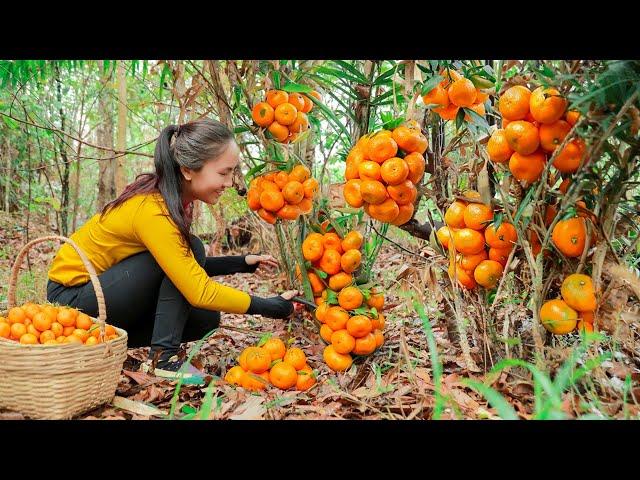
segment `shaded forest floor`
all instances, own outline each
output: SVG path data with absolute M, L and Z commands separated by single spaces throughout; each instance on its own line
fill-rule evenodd
M 181 384 L 176 395 L 176 384 L 139 372 L 138 365 L 147 357 L 147 348 L 129 349 L 114 402 L 81 415 L 80 419 L 145 419 L 174 418 L 251 419 L 431 419 L 436 405 L 434 372 L 424 323 L 414 310 L 406 293 L 408 284 L 401 279 L 410 271 L 423 271 L 425 260 L 386 243 L 374 268 L 374 277 L 386 287 L 385 344 L 372 355 L 355 360 L 353 367 L 343 374 L 333 373 L 322 360 L 323 342 L 309 312 L 298 311 L 291 320 L 273 320 L 256 316 L 223 314 L 221 325 L 202 345 L 192 362 L 213 376 L 211 384 L 202 387 Z M 295 345 L 302 348 L 317 376 L 318 383 L 306 392 L 282 391 L 270 386 L 265 392 L 253 393 L 226 384 L 222 378 L 244 348 L 255 343 L 267 332 L 286 340 L 293 336 Z M 484 398 L 463 383 L 465 378 L 482 382 L 495 362 L 486 350 L 472 341 L 470 355 L 480 368 L 478 372 L 468 371 L 460 346 L 449 337 L 447 319 L 442 316 L 443 303 L 435 299 L 425 302 L 425 309 L 432 326 L 442 368 L 441 383 L 442 398 L 440 419 L 498 419 L 498 411 L 490 406 Z M 588 413 L 609 418 L 634 418 L 640 414 L 640 389 L 636 388 L 640 380 L 639 355 L 637 351 L 619 353 L 588 375 L 588 385 L 564 392 L 560 409 L 569 419 Z M 511 369 L 492 378 L 489 383 L 514 409 L 520 418 L 532 418 L 535 414 L 534 382 L 524 369 Z M 44 301 L 47 268 L 55 252 L 53 243 L 34 248 L 31 256 L 31 271 L 20 274 L 18 301 Z M 24 241 L 24 231 L 17 217 L 0 216 L 0 286 L 0 305 L 5 303 L 9 268 Z M 239 274 L 215 278 L 221 282 L 261 296 L 276 294 L 284 290 L 285 279 L 283 274 L 260 273 L 255 275 Z M 565 359 L 579 338 L 576 334 L 571 339 L 553 343 L 550 353 L 556 364 Z M 35 223 L 30 229 L 30 239 L 46 233 L 46 227 Z M 23 418 L 20 414 L 0 409 L 0 418 Z M 622 394 L 621 383 L 630 378 L 632 387 Z M 527 315 L 524 306 L 517 311 L 510 310 L 513 315 Z

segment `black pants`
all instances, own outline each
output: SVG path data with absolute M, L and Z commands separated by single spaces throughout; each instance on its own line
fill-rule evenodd
M 145 251 L 123 260 L 98 276 L 105 298 L 108 323 L 127 330 L 128 336 L 128 345 L 132 347 L 151 346 L 151 359 L 158 350 L 162 351 L 161 359 L 165 360 L 178 352 L 181 342 L 199 340 L 212 330 L 218 327 L 220 320 L 220 312 L 192 307 L 164 272 L 150 253 Z M 56 282 L 49 281 L 47 289 L 47 300 L 77 308 L 91 316 L 98 317 L 97 302 L 92 283 L 68 288 Z M 191 234 L 191 248 L 198 263 L 203 266 L 210 276 L 256 270 L 247 266 L 243 257 L 207 257 L 201 240 Z

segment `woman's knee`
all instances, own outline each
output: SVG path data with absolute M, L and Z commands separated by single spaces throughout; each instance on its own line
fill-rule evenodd
M 195 257 L 196 261 L 202 266 L 204 266 L 206 259 L 206 255 L 205 248 L 202 241 L 195 235 L 191 234 L 190 237 L 190 245 Z

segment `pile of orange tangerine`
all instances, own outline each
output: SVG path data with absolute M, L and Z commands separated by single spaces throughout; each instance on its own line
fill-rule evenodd
M 380 221 L 397 225 L 403 225 L 413 217 L 417 191 L 416 186 L 422 178 L 425 170 L 425 159 L 423 155 L 428 146 L 427 138 L 422 134 L 416 122 L 409 122 L 392 130 L 384 130 L 361 137 L 349 153 L 346 160 L 345 177 L 346 181 L 343 192 L 346 203 L 355 208 L 363 207 L 369 216 Z
M 579 113 L 575 111 L 567 111 L 568 101 L 554 88 L 539 87 L 532 92 L 525 86 L 517 85 L 506 90 L 499 99 L 499 109 L 502 116 L 502 127 L 493 133 L 487 145 L 487 150 L 490 160 L 496 163 L 508 163 L 508 168 L 516 179 L 530 184 L 539 180 L 545 167 L 547 159 L 562 142 L 579 118 Z M 563 174 L 573 173 L 578 169 L 586 150 L 584 141 L 578 137 L 568 143 L 553 161 L 554 167 Z
M 564 279 L 561 288 L 562 299 L 555 299 L 545 302 L 542 306 L 540 312 L 540 318 L 543 325 L 547 330 L 554 334 L 560 335 L 569 333 L 575 329 L 590 332 L 594 332 L 594 315 L 597 305 L 593 283 L 589 276 L 582 274 L 571 274 Z
M 312 178 L 310 170 L 305 165 L 296 165 L 290 172 L 280 171 L 271 172 L 251 180 L 247 195 L 248 207 L 257 213 L 262 219 L 271 224 L 275 224 L 277 218 L 285 220 L 295 220 L 302 214 L 309 214 L 312 210 L 312 201 L 319 189 L 319 185 L 316 179 Z
M 386 319 L 382 313 L 384 305 L 384 296 L 374 290 L 362 290 L 355 283 L 352 273 L 359 268 L 361 261 L 360 249 L 363 242 L 363 236 L 357 231 L 348 232 L 341 240 L 335 231 L 323 233 L 310 233 L 304 241 L 302 246 L 304 259 L 311 263 L 313 270 L 308 272 L 317 305 L 315 316 L 321 324 L 320 337 L 329 344 L 324 350 L 323 355 L 326 364 L 334 371 L 344 371 L 350 367 L 353 360 L 351 354 L 364 355 L 371 354 L 384 343 L 383 331 Z M 316 272 L 320 272 L 326 281 Z
M 439 73 L 445 78 L 438 85 L 428 92 L 422 97 L 425 105 L 438 105 L 433 110 L 444 120 L 451 120 L 455 119 L 460 108 L 469 108 L 479 115 L 484 117 L 486 113 L 484 103 L 489 96 L 475 87 L 472 81 L 464 77 L 459 73 L 452 69 L 445 69 Z M 465 120 L 470 120 L 469 115 L 465 114 Z
M 28 302 L 20 306 L 12 308 L 8 311 L 7 318 L 0 316 L 0 337 L 23 344 L 38 345 L 82 344 L 87 345 L 94 345 L 103 341 L 109 341 L 118 337 L 117 331 L 110 325 L 106 325 L 104 340 L 100 338 L 100 328 L 88 315 L 70 307 L 49 305 L 42 305 Z
M 316 382 L 315 374 L 307 363 L 306 355 L 299 347 L 286 348 L 285 344 L 281 339 L 271 337 L 264 344 L 245 348 L 241 353 L 238 360 L 239 365 L 230 368 L 225 376 L 225 381 L 252 391 L 264 390 L 269 384 L 281 389 L 286 390 L 293 388 L 300 391 L 309 390 Z
M 290 93 L 280 90 L 269 90 L 266 95 L 266 101 L 260 102 L 255 105 L 252 110 L 252 117 L 255 123 L 259 126 L 265 128 L 270 132 L 274 139 L 281 143 L 288 143 L 295 140 L 298 135 L 309 128 L 309 122 L 306 114 L 311 111 L 313 107 L 313 103 L 308 96 L 298 93 Z M 309 94 L 320 100 L 319 92 L 314 91 Z
M 489 289 L 494 288 L 501 277 L 509 255 L 514 246 L 517 239 L 516 229 L 509 223 L 503 221 L 498 227 L 493 223 L 494 213 L 491 207 L 480 202 L 468 202 L 461 200 L 455 200 L 449 207 L 445 214 L 445 225 L 436 231 L 436 237 L 443 247 L 449 251 L 450 258 L 449 275 L 452 279 L 456 278 L 459 283 L 466 288 L 471 289 L 475 288 L 478 284 Z M 469 199 L 480 199 L 479 193 L 474 191 L 468 191 L 463 195 Z

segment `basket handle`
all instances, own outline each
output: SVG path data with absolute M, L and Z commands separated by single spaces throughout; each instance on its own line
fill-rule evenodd
M 64 236 L 53 235 L 38 238 L 27 243 L 19 252 L 11 270 L 10 280 L 8 290 L 8 310 L 16 306 L 16 297 L 15 293 L 19 271 L 24 258 L 32 247 L 37 244 L 52 240 L 58 240 L 70 244 L 78 254 L 89 274 L 91 282 L 93 285 L 97 300 L 98 310 L 98 322 L 102 336 L 105 336 L 106 307 L 103 292 L 95 269 L 84 253 L 74 241 Z

